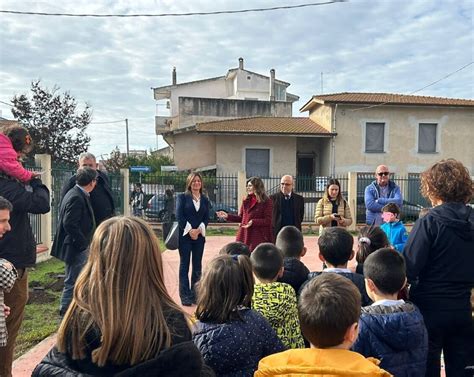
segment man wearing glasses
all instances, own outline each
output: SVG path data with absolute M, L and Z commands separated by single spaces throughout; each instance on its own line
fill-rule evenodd
M 293 177 L 289 175 L 285 175 L 281 178 L 280 187 L 280 192 L 270 195 L 273 202 L 272 220 L 274 236 L 275 240 L 278 233 L 284 226 L 291 225 L 296 226 L 301 232 L 301 225 L 304 215 L 304 197 L 293 192 Z
M 403 200 L 400 187 L 390 180 L 390 173 L 388 167 L 384 165 L 381 165 L 377 167 L 375 174 L 376 180 L 374 181 L 366 187 L 364 197 L 366 209 L 366 223 L 369 225 L 382 225 L 382 208 L 389 203 L 394 203 L 401 207 Z

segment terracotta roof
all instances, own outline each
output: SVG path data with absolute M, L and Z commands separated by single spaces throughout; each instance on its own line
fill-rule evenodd
M 329 103 L 362 104 L 373 105 L 371 104 L 404 105 L 415 105 L 438 106 L 445 106 L 474 107 L 474 100 L 424 96 L 409 95 L 388 93 L 353 93 L 345 92 L 323 95 L 314 95 L 299 111 L 305 111 L 318 104 Z
M 0 118 L 0 127 L 2 126 L 6 126 L 15 125 L 19 124 L 17 120 L 9 120 L 4 118 Z
M 248 118 L 242 118 L 199 123 L 196 124 L 196 129 L 198 133 L 216 133 L 239 134 L 269 134 L 292 135 L 321 135 L 328 136 L 332 135 L 329 131 L 308 118 L 298 117 L 252 117 Z

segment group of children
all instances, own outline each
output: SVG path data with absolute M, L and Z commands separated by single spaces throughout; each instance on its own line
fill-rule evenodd
M 402 255 L 391 247 L 386 234 L 378 227 L 365 227 L 361 229 L 357 256 L 363 275 L 348 269 L 348 263 L 355 255 L 352 235 L 342 228 L 327 228 L 318 240 L 319 257 L 326 267 L 322 271 L 310 272 L 301 260 L 306 252 L 301 232 L 293 226 L 286 226 L 279 232 L 275 245 L 263 242 L 252 252 L 242 243 L 234 242 L 223 247 L 218 257 L 211 261 L 198 287 L 198 298 L 193 338 L 205 361 L 220 376 L 252 375 L 259 376 L 301 375 L 420 376 L 425 374 L 428 338 L 422 315 L 414 305 L 398 296 L 406 285 L 405 264 Z

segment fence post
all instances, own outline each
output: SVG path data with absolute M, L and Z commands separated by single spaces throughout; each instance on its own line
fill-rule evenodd
M 242 200 L 246 195 L 246 172 L 244 171 L 238 171 L 237 176 L 237 209 L 240 210 L 240 205 L 241 207 Z
M 348 201 L 351 213 L 353 220 L 352 224 L 347 229 L 351 231 L 356 231 L 357 215 L 357 172 L 348 172 Z
M 129 169 L 122 168 L 121 170 L 120 168 L 120 173 L 123 179 L 122 181 L 123 183 L 123 188 L 122 186 L 123 194 L 123 209 L 124 207 L 123 215 L 126 216 L 130 216 L 130 202 L 129 204 L 130 196 L 130 189 L 129 178 L 130 180 L 129 173 Z
M 43 183 L 48 189 L 52 194 L 52 177 L 51 160 L 51 156 L 47 154 L 39 154 L 35 156 L 35 165 L 40 166 L 43 173 L 41 176 L 41 179 Z M 52 208 L 49 212 L 40 216 L 41 226 L 41 240 L 43 245 L 48 249 L 47 253 L 49 254 L 51 249 L 52 241 Z

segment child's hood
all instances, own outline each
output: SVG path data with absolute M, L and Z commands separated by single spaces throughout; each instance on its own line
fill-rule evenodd
M 0 133 L 0 159 L 4 160 L 7 159 L 17 159 L 18 155 L 18 154 L 14 149 L 11 140 L 5 135 Z

